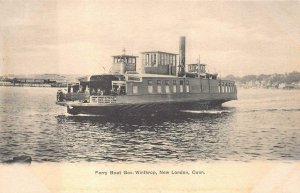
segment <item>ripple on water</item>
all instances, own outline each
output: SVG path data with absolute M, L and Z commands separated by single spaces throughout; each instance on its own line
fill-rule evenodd
M 270 90 L 274 94 L 269 94 L 264 91 L 258 91 L 254 94 L 247 91 L 239 91 L 239 101 L 226 103 L 222 109 L 199 111 L 186 110 L 176 115 L 167 117 L 159 115 L 148 117 L 114 117 L 92 116 L 68 116 L 65 108 L 54 104 L 56 89 L 46 88 L 6 88 L 0 87 L 1 94 L 7 91 L 13 93 L 9 98 L 5 95 L 0 95 L 1 122 L 0 139 L 0 157 L 1 161 L 23 154 L 32 156 L 34 162 L 55 162 L 66 161 L 71 162 L 88 161 L 111 162 L 152 162 L 214 160 L 238 160 L 242 161 L 259 160 L 300 160 L 300 133 L 299 129 L 300 123 L 300 105 L 297 100 L 300 96 L 300 91 L 290 92 L 286 95 L 285 91 L 278 92 Z

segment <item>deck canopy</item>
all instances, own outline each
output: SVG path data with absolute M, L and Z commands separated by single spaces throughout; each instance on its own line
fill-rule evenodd
M 106 74 L 104 75 L 92 75 L 90 78 L 90 90 L 91 94 L 95 94 L 95 93 L 99 92 L 99 90 L 103 92 L 104 95 L 110 94 L 110 93 L 112 89 L 112 81 L 125 81 L 125 76 L 123 75 L 118 75 Z

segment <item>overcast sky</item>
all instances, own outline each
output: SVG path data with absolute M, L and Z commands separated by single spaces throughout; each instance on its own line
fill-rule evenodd
M 101 73 L 104 69 L 108 70 L 111 63 L 111 55 L 122 53 L 122 49 L 126 48 L 128 54 L 140 55 L 140 52 L 156 50 L 178 53 L 178 46 L 179 36 L 186 36 L 187 46 L 186 50 L 188 63 L 196 62 L 200 54 L 201 62 L 207 64 L 211 71 L 215 71 L 224 75 L 232 74 L 236 75 L 282 73 L 300 70 L 300 2 L 237 2 L 149 1 L 91 1 L 64 1 L 22 0 L 16 1 L 0 0 L 0 74 L 12 73 L 17 74 L 50 73 L 87 74 Z

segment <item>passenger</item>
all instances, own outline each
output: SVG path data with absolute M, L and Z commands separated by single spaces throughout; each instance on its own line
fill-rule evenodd
M 91 91 L 91 95 L 95 95 L 96 93 L 95 89 L 92 89 Z
M 57 101 L 60 101 L 60 96 L 61 90 L 58 90 L 57 93 Z
M 64 99 L 64 95 L 62 91 L 60 89 L 57 93 L 57 100 L 58 102 L 62 102 Z
M 117 94 L 114 88 L 112 88 L 111 92 L 111 96 L 112 94 L 113 96 Z
M 97 91 L 97 95 L 101 95 L 101 90 L 99 88 Z
M 121 93 L 121 88 L 119 86 L 117 89 L 117 95 L 120 95 Z
M 124 87 L 123 89 L 122 87 L 121 91 L 121 95 L 125 95 L 126 92 Z
M 64 101 L 64 93 L 62 92 L 60 92 L 59 99 L 60 102 Z

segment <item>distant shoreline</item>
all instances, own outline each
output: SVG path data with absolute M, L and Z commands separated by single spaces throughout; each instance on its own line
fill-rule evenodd
M 55 86 L 48 84 L 29 84 L 15 83 L 15 84 L 8 82 L 10 83 L 4 82 L 5 83 L 1 82 L 0 81 L 0 86 L 5 87 L 35 87 L 50 88 L 68 88 L 65 86 Z

